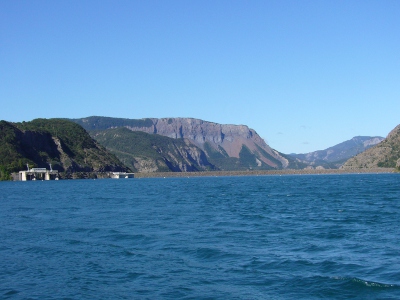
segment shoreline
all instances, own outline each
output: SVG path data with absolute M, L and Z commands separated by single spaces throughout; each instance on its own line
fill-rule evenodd
M 280 175 L 318 175 L 341 174 L 377 174 L 400 173 L 400 172 L 393 168 L 375 168 L 371 169 L 324 169 L 320 170 L 312 169 L 306 169 L 298 170 L 294 169 L 278 170 L 231 171 L 213 171 L 191 172 L 165 172 L 143 173 L 134 173 L 134 178 L 166 178 L 211 177 L 243 176 L 257 176 Z M 90 179 L 112 179 L 112 172 L 77 172 L 66 174 L 60 173 L 60 179 L 63 180 Z M 11 173 L 12 181 L 19 181 L 17 173 Z
M 298 170 L 294 169 L 288 170 L 268 170 L 246 171 L 215 171 L 193 172 L 174 172 L 140 173 L 135 173 L 134 178 L 162 178 L 185 177 L 212 177 L 235 176 L 249 176 L 272 175 L 314 175 L 337 174 L 356 174 L 379 173 L 396 173 L 396 170 L 393 168 L 375 168 L 373 169 L 329 169 L 317 170 L 313 169 L 307 170 Z

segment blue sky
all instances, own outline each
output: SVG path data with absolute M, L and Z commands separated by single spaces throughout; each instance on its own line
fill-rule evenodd
M 40 1 L 2 0 L 0 6 L 0 119 L 16 122 L 55 117 L 75 118 L 95 115 L 130 118 L 163 117 L 192 117 L 224 124 L 244 124 L 254 129 L 274 148 L 284 153 L 302 153 L 324 149 L 358 135 L 385 136 L 400 123 L 400 1 L 280 1 L 205 1 L 150 1 Z

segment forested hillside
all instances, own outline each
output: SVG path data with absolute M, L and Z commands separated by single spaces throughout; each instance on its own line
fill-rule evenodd
M 394 128 L 382 142 L 360 154 L 350 159 L 343 165 L 343 169 L 375 168 L 377 167 L 386 168 L 397 168 L 400 172 L 400 124 L 395 128 Z
M 61 172 L 69 173 L 78 172 L 124 171 L 129 170 L 112 154 L 90 137 L 90 135 L 80 126 L 72 122 L 61 119 L 37 119 L 30 122 L 14 123 L 4 121 L 0 121 L 0 173 L 3 179 L 7 179 L 10 173 L 26 169 L 27 164 L 31 167 L 44 167 L 49 168 L 49 164 L 52 164 L 52 168 Z
M 92 136 L 100 143 L 117 156 L 122 162 L 133 170 L 141 172 L 167 172 L 171 171 L 178 172 L 185 172 L 196 171 L 213 170 L 216 168 L 208 161 L 204 152 L 199 148 L 184 139 L 174 139 L 155 134 L 149 134 L 142 132 L 135 132 L 123 127 L 119 128 L 91 132 Z

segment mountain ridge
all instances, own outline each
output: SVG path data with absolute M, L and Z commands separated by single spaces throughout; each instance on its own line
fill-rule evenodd
M 161 118 L 129 119 L 93 116 L 79 119 L 35 119 L 29 122 L 14 123 L 0 120 L 0 176 L 8 172 L 25 169 L 26 163 L 39 167 L 47 167 L 51 162 L 53 169 L 68 173 L 81 172 L 125 171 L 150 172 L 190 172 L 213 171 L 245 171 L 316 168 L 335 169 L 343 165 L 343 168 L 360 168 L 359 162 L 361 156 L 362 168 L 400 167 L 400 125 L 391 131 L 385 140 L 381 137 L 356 136 L 349 140 L 323 150 L 302 154 L 286 155 L 273 149 L 252 129 L 245 125 L 221 124 L 193 118 Z M 368 157 L 383 155 L 384 159 L 378 159 L 373 163 L 363 156 L 364 150 Z M 356 163 L 347 157 L 354 155 L 358 158 Z M 366 152 L 377 147 L 376 152 Z
M 70 119 L 83 127 L 90 132 L 94 130 L 102 130 L 120 127 L 125 127 L 133 131 L 140 131 L 152 134 L 157 134 L 176 139 L 182 138 L 188 140 L 206 152 L 207 156 L 214 156 L 218 153 L 233 159 L 240 159 L 241 153 L 248 156 L 247 149 L 254 158 L 249 161 L 249 169 L 255 168 L 276 169 L 288 168 L 291 162 L 291 158 L 280 153 L 269 146 L 265 142 L 254 130 L 245 125 L 220 124 L 193 118 L 162 118 L 128 119 L 92 116 L 91 117 L 76 119 Z
M 313 167 L 338 168 L 346 162 L 350 158 L 358 154 L 363 152 L 384 140 L 384 137 L 374 136 L 356 136 L 351 139 L 340 143 L 330 147 L 324 150 L 319 150 L 303 154 L 290 154 L 291 156 L 304 162 L 308 164 Z
M 400 124 L 390 131 L 390 132 L 384 140 L 380 143 L 371 148 L 367 149 L 366 151 L 355 156 L 351 158 L 344 163 L 342 167 L 344 169 L 377 168 L 375 167 L 390 168 L 396 168 L 400 171 Z

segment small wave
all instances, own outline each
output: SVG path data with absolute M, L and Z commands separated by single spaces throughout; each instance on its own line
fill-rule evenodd
M 126 274 L 126 278 L 131 279 L 135 279 L 143 275 L 143 273 L 137 272 L 129 272 Z
M 10 290 L 3 294 L 3 295 L 5 298 L 6 299 L 13 296 L 14 295 L 19 293 L 19 291 L 14 290 Z
M 152 241 L 152 238 L 146 235 L 142 234 L 133 234 L 116 232 L 116 233 L 111 234 L 103 236 L 106 240 L 117 241 L 131 241 L 148 242 Z
M 380 283 L 378 282 L 369 281 L 357 278 L 352 278 L 351 281 L 357 283 L 361 284 L 368 287 L 386 288 L 396 288 L 400 287 L 399 285 L 393 284 Z
M 400 288 L 400 285 L 394 284 L 390 284 L 377 282 L 366 280 L 360 278 L 354 277 L 350 278 L 348 277 L 334 277 L 334 279 L 346 281 L 349 281 L 356 284 L 360 286 L 378 288 L 383 288 L 381 289 L 388 288 Z
M 206 247 L 208 248 L 199 248 L 195 250 L 195 256 L 199 259 L 204 261 L 211 260 L 217 260 L 227 258 L 234 254 L 223 251 L 219 249 L 214 248 L 210 248 Z

